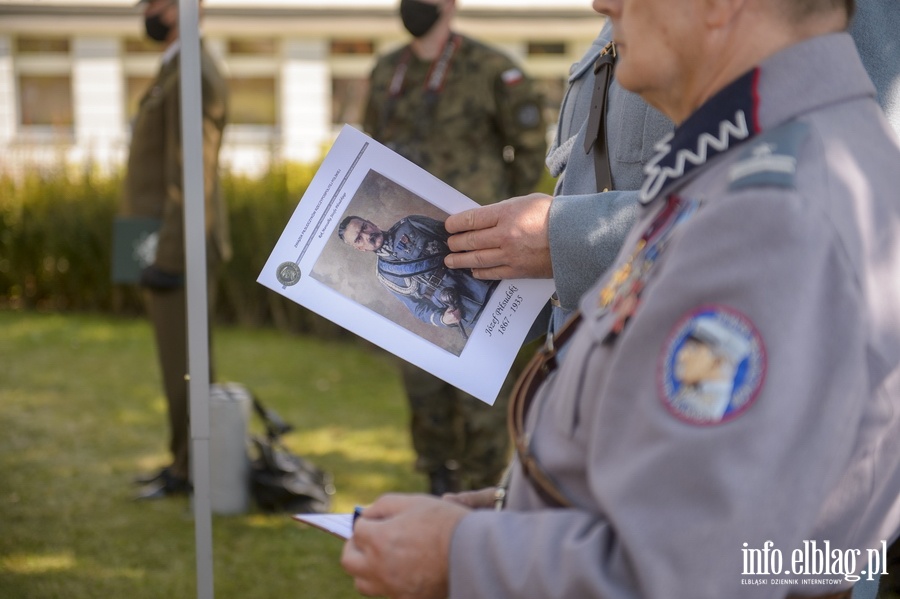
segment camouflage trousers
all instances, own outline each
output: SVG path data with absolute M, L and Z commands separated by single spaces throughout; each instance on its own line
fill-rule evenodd
M 478 489 L 495 485 L 499 480 L 510 459 L 510 444 L 507 428 L 507 412 L 508 398 L 515 380 L 515 371 L 508 376 L 495 404 L 491 406 L 414 366 L 403 361 L 401 372 L 411 410 L 411 428 L 412 442 L 417 456 L 416 469 L 429 475 L 443 468 L 452 471 L 460 490 Z

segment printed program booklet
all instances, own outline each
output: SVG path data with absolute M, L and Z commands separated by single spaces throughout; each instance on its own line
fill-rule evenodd
M 315 513 L 309 514 L 295 514 L 291 517 L 297 521 L 314 527 L 345 540 L 350 538 L 353 533 L 353 528 L 354 514 L 350 513 L 327 513 L 323 514 Z
M 469 271 L 448 269 L 443 265 L 448 235 L 442 224 L 448 215 L 478 206 L 472 200 L 394 152 L 351 127 L 344 127 L 309 185 L 259 275 L 258 282 L 487 403 L 492 405 L 532 324 L 554 290 L 551 280 L 478 281 Z

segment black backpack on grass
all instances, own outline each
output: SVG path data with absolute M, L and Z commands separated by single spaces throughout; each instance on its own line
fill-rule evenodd
M 268 512 L 309 513 L 325 513 L 330 511 L 331 497 L 335 491 L 332 476 L 308 460 L 291 452 L 281 441 L 281 436 L 294 428 L 271 410 L 264 407 L 254 395 L 253 400 L 254 409 L 266 426 L 266 436 L 251 435 L 251 440 L 256 456 L 251 456 L 251 494 L 261 510 Z

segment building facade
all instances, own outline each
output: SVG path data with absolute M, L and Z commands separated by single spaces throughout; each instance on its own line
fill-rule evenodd
M 358 124 L 368 88 L 367 78 L 377 56 L 408 39 L 397 16 L 398 0 L 203 0 L 202 30 L 206 45 L 218 59 L 229 82 L 233 107 L 221 157 L 227 168 L 249 173 L 259 172 L 273 159 L 312 163 L 322 155 L 343 123 Z M 124 161 L 132 119 L 139 99 L 159 67 L 160 48 L 144 39 L 141 9 L 130 0 L 0 0 L 0 171 L 58 163 L 116 166 Z M 458 0 L 457 30 L 498 46 L 520 62 L 528 74 L 538 80 L 545 98 L 548 121 L 553 123 L 570 65 L 579 58 L 602 26 L 601 18 L 590 9 L 590 0 Z

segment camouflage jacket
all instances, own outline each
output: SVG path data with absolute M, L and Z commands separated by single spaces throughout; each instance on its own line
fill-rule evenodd
M 531 192 L 542 174 L 546 143 L 546 133 L 540 98 L 533 84 L 511 59 L 498 51 L 467 37 L 455 34 L 450 38 L 459 44 L 450 59 L 440 91 L 431 92 L 427 85 L 433 62 L 418 59 L 408 45 L 381 57 L 372 71 L 370 92 L 363 125 L 367 133 L 479 203 L 488 203 Z M 406 72 L 395 94 L 390 90 L 399 68 Z M 509 162 L 509 150 L 504 151 L 508 146 L 514 150 L 514 158 Z

